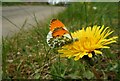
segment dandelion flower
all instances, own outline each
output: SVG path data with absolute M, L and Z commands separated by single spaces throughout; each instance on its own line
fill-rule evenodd
M 90 58 L 92 58 L 94 52 L 94 54 L 101 54 L 103 53 L 99 50 L 102 48 L 110 48 L 110 47 L 106 45 L 116 42 L 116 39 L 119 37 L 115 36 L 114 36 L 110 38 L 108 38 L 109 35 L 113 33 L 114 32 L 110 30 L 109 27 L 104 27 L 104 25 L 101 27 L 96 25 L 92 27 L 82 28 L 82 29 L 77 31 L 73 33 L 71 33 L 72 37 L 74 38 L 78 38 L 78 41 L 76 41 L 70 44 L 64 46 L 59 50 L 58 51 L 60 54 L 61 52 L 61 57 L 69 57 L 67 58 L 75 57 L 74 60 L 78 60 L 84 56 L 86 55 Z

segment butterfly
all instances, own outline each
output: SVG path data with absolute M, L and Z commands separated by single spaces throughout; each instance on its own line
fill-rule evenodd
M 54 48 L 57 47 L 61 47 L 72 42 L 73 40 L 73 38 L 70 33 L 65 26 L 60 20 L 56 19 L 52 19 L 50 23 L 50 27 L 49 25 L 50 30 L 48 34 L 47 35 L 47 43 L 50 47 Z

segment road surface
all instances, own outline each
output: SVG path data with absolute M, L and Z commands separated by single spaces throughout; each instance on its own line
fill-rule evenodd
M 27 22 L 25 26 L 25 30 L 26 29 L 30 27 L 32 26 L 29 24 L 35 25 L 36 21 L 35 23 L 34 12 L 35 14 L 35 15 L 38 21 L 42 22 L 49 17 L 51 16 L 55 17 L 53 15 L 58 13 L 64 10 L 65 8 L 65 7 L 49 6 L 12 6 L 10 7 L 3 7 L 2 10 L 2 17 L 3 15 L 2 20 L 2 35 L 3 37 L 10 36 L 11 36 L 19 31 L 19 28 L 22 27 L 22 26 L 26 19 L 27 21 Z M 12 24 L 13 22 L 14 24 L 14 25 Z M 16 25 L 18 26 L 15 26 Z

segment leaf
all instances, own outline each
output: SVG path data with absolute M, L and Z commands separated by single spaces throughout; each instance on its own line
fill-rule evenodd
M 36 73 L 38 74 L 35 74 L 34 77 L 35 79 L 39 79 L 40 78 L 40 74 Z
M 94 77 L 94 74 L 90 71 L 88 70 L 84 72 L 83 75 L 84 78 L 90 79 Z

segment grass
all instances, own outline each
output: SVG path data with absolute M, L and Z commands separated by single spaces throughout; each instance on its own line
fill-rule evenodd
M 116 79 L 120 79 L 120 60 L 119 62 L 120 57 L 119 52 L 120 54 L 119 46 L 120 48 L 119 38 L 117 44 L 111 44 L 110 49 L 106 49 L 102 51 L 104 51 L 103 56 L 98 56 L 96 60 L 97 61 L 92 68 L 85 62 L 81 58 L 79 61 L 75 61 L 71 58 L 72 59 L 63 58 L 59 58 L 59 55 L 55 49 L 50 50 L 50 49 L 46 43 L 46 36 L 49 31 L 49 24 L 48 24 L 51 18 L 49 18 L 46 22 L 42 23 L 38 22 L 36 17 L 34 16 L 35 17 L 36 25 L 31 29 L 27 31 L 23 29 L 12 37 L 11 38 L 7 38 L 7 37 L 3 39 L 3 51 L 2 55 L 3 69 L 3 79 L 52 79 L 56 80 L 57 79 L 61 80 L 68 79 L 80 79 L 84 80 L 91 79 L 89 80 L 100 79 L 106 79 L 111 80 Z M 96 25 L 103 25 L 108 26 L 115 31 L 113 35 L 120 35 L 118 23 L 118 3 L 96 3 L 92 2 L 88 3 L 82 3 L 70 3 L 65 11 L 53 16 L 52 18 L 57 18 L 63 22 L 71 33 L 72 32 L 80 29 L 83 27 L 91 26 Z

